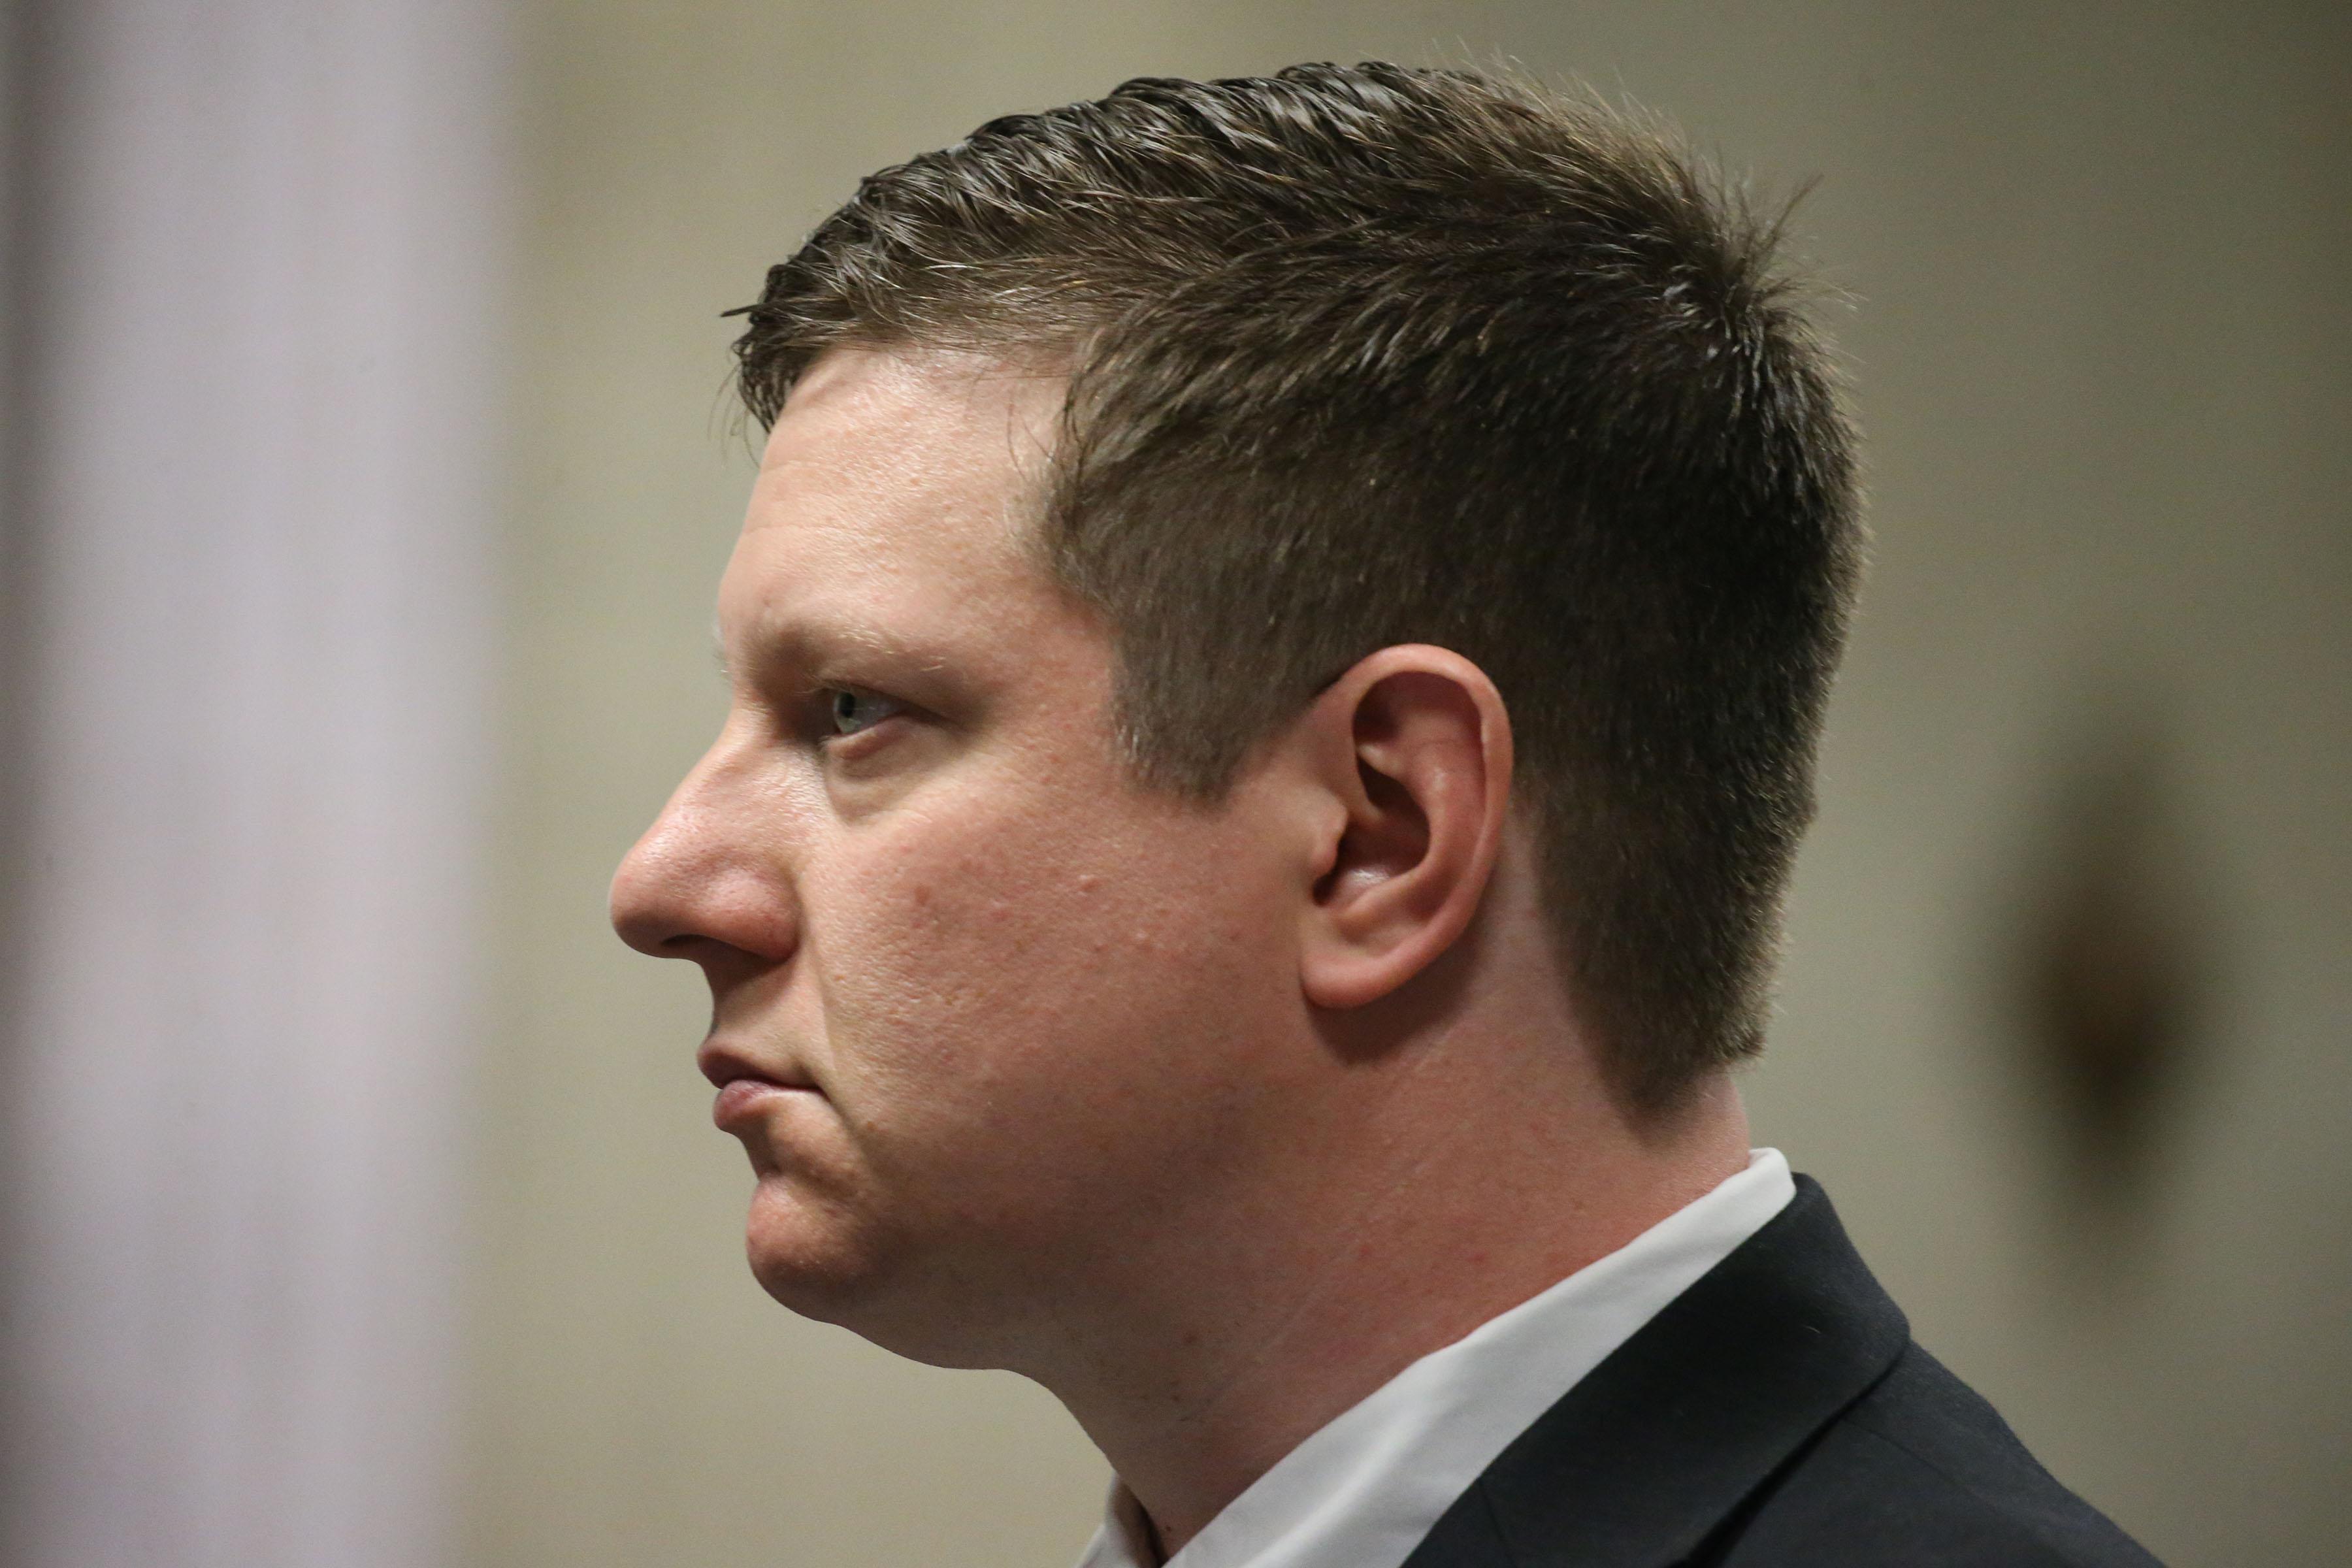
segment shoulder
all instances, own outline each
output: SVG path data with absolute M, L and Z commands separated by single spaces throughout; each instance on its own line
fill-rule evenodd
M 2096 1510 L 2063 1487 L 2038 1464 L 1991 1406 L 1914 1342 L 1874 1387 L 1815 1435 L 1733 1516 L 1695 1562 L 1727 1568 L 1761 1568 L 1775 1563 L 1947 1565 L 1959 1568 L 2154 1568 L 2155 1560 Z
M 1506 1448 L 1434 1526 L 1405 1568 L 2153 1568 L 2154 1559 L 2037 1464 L 1995 1411 L 1912 1341 L 1907 1321 L 1864 1265 L 1818 1185 L 1801 1177 L 1789 1205 L 1629 1338 Z

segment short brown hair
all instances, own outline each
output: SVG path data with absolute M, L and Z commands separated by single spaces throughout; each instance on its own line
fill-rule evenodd
M 957 144 L 873 174 L 768 281 L 738 347 L 745 403 L 767 425 L 812 359 L 836 343 L 1052 352 L 1072 373 L 1038 542 L 1051 571 L 1104 612 L 1116 643 L 1117 722 L 1139 780 L 1213 802 L 1254 748 L 1366 653 L 1409 640 L 1451 647 L 1486 669 L 1508 704 L 1548 906 L 1575 994 L 1630 1105 L 1661 1110 L 1706 1070 L 1759 1048 L 1785 879 L 1812 807 L 1812 755 L 1859 565 L 1860 536 L 1852 437 L 1826 359 L 1772 261 L 1778 230 L 1644 120 L 1462 71 L 1303 64 L 1262 79 L 1129 81 L 1103 100 L 991 121 Z

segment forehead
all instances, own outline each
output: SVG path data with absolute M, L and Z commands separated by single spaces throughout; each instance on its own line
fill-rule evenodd
M 920 597 L 927 620 L 951 619 L 991 602 L 1046 595 L 1048 588 L 1024 550 L 1065 388 L 1062 379 L 974 354 L 836 350 L 823 355 L 795 386 L 767 441 L 739 546 L 721 591 L 721 620 L 753 636 L 809 614 L 853 607 L 870 615 Z

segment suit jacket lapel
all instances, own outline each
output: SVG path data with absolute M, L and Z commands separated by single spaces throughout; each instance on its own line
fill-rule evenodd
M 1454 1568 L 1509 1563 L 1533 1568 L 1648 1568 L 1681 1561 L 1802 1443 L 1886 1373 L 1908 1341 L 1907 1322 L 1854 1253 L 1819 1185 L 1802 1175 L 1789 1206 L 1615 1352 L 1515 1441 L 1441 1520 L 1403 1568 Z

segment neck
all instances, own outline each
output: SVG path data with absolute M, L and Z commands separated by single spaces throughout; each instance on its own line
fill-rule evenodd
M 1031 1371 L 1067 1405 L 1149 1514 L 1167 1551 L 1175 1552 L 1293 1447 L 1416 1361 L 1616 1249 L 1746 1166 L 1746 1115 L 1727 1078 L 1707 1082 L 1667 1124 L 1634 1124 L 1556 1038 L 1540 1043 L 1428 1041 L 1376 1092 L 1349 1096 L 1327 1121 L 1291 1125 L 1280 1170 L 1256 1173 L 1255 1203 L 1228 1194 L 1202 1208 L 1212 1223 L 1168 1227 L 1128 1258 L 1123 1279 L 1086 1319 L 1112 1329 L 1063 1342 L 1075 1353 Z

